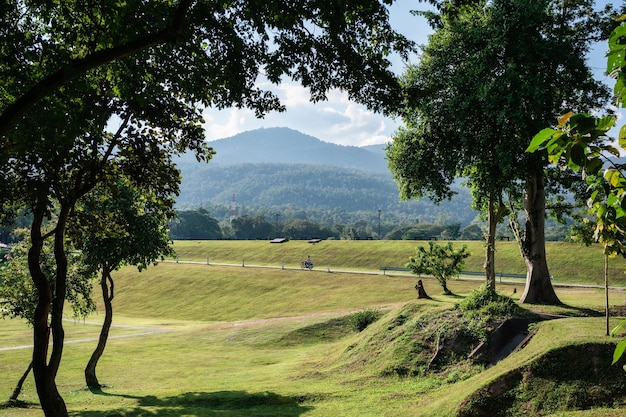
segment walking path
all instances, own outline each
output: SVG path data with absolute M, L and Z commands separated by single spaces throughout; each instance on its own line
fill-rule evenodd
M 168 329 L 145 326 L 140 326 L 117 324 L 112 324 L 112 327 L 131 329 L 143 330 L 142 332 L 113 336 L 109 336 L 107 340 L 119 339 L 149 335 L 172 331 Z M 90 337 L 92 338 L 87 338 L 71 340 L 65 340 L 63 344 L 69 344 L 99 341 L 99 337 Z M 34 345 L 31 344 L 27 345 L 22 345 L 0 348 L 0 352 L 3 351 L 26 349 L 32 349 Z M 102 323 L 97 322 L 83 321 L 84 324 L 102 326 Z M 64 319 L 64 321 L 76 321 L 73 319 Z

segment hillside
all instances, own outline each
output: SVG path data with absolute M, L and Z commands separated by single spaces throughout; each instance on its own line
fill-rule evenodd
M 209 209 L 218 220 L 226 220 L 234 194 L 240 215 L 242 208 L 260 208 L 270 214 L 280 212 L 283 216 L 288 206 L 290 212 L 302 211 L 309 220 L 320 222 L 328 219 L 331 212 L 335 222 L 351 222 L 359 212 L 376 213 L 378 209 L 385 213 L 387 219 L 432 222 L 442 218 L 454 223 L 460 223 L 464 227 L 476 217 L 477 213 L 470 208 L 471 197 L 467 189 L 457 186 L 458 196 L 438 206 L 428 200 L 401 202 L 396 184 L 387 168 L 383 144 L 361 148 L 331 144 L 293 130 L 284 128 L 273 128 L 256 130 L 208 143 L 217 153 L 208 164 L 201 164 L 188 154 L 176 161 L 182 173 L 181 193 L 177 201 L 178 207 L 182 209 L 201 206 Z
M 234 136 L 207 143 L 217 152 L 210 164 L 222 166 L 249 163 L 284 163 L 324 165 L 383 173 L 388 171 L 386 162 L 381 146 L 362 148 L 351 146 L 344 146 L 333 144 L 288 128 L 267 128 L 244 132 Z

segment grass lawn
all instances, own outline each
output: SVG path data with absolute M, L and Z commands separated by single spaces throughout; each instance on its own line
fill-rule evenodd
M 73 417 L 119 416 L 287 416 L 389 416 L 451 416 L 469 395 L 492 380 L 561 346 L 594 342 L 611 342 L 604 334 L 604 318 L 588 317 L 591 311 L 603 312 L 604 292 L 596 289 L 556 289 L 565 306 L 535 308 L 548 313 L 575 317 L 537 324 L 537 334 L 525 348 L 472 378 L 445 381 L 431 376 L 398 377 L 378 375 L 371 367 L 347 362 L 346 353 L 356 345 L 376 356 L 391 342 L 380 339 L 372 346 L 364 346 L 374 333 L 384 334 L 386 325 L 409 303 L 425 309 L 443 309 L 460 300 L 482 282 L 454 280 L 448 284 L 454 296 L 443 296 L 438 282 L 424 278 L 425 289 L 433 300 L 416 300 L 415 277 L 388 277 L 378 274 L 329 273 L 320 267 L 312 271 L 174 263 L 162 263 L 141 273 L 129 267 L 115 273 L 114 324 L 127 326 L 115 327 L 97 371 L 100 382 L 107 386 L 95 394 L 85 388 L 83 369 L 95 344 L 102 312 L 82 322 L 66 322 L 67 342 L 57 383 Z M 2 320 L 0 326 L 0 399 L 7 399 L 29 362 L 30 349 L 22 346 L 31 344 L 31 331 L 24 321 Z M 0 416 L 41 416 L 32 376 L 28 377 L 20 398 L 29 407 L 0 409 Z M 350 314 L 369 309 L 380 311 L 384 317 L 360 333 L 353 332 L 347 324 Z M 621 409 L 596 409 L 594 414 L 584 412 L 553 414 L 567 416 L 612 416 Z M 520 285 L 498 284 L 498 291 L 518 298 L 524 287 Z M 616 311 L 626 302 L 626 291 L 612 291 L 610 301 Z M 374 245 L 375 256 L 352 246 L 353 257 L 377 258 L 384 246 Z M 266 248 L 258 242 L 259 250 L 250 250 L 250 264 L 259 262 Z M 346 267 L 354 260 L 337 252 L 336 256 Z M 196 242 L 175 243 L 182 259 L 182 246 L 196 247 Z M 314 246 L 301 242 L 287 242 L 321 250 L 326 241 Z M 386 263 L 398 266 L 397 260 L 370 261 L 371 266 Z M 299 256 L 308 253 L 299 249 L 293 252 L 294 266 Z M 238 257 L 224 252 L 224 263 Z M 289 246 L 265 244 L 274 251 Z M 314 261 L 321 254 L 310 251 Z M 230 251 L 239 250 L 224 242 Z

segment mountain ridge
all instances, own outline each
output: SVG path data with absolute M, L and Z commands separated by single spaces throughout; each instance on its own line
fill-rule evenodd
M 452 223 L 468 224 L 478 215 L 471 207 L 471 196 L 466 188 L 454 186 L 458 196 L 437 206 L 426 198 L 419 201 L 400 201 L 398 188 L 387 168 L 383 144 L 363 148 L 332 144 L 287 128 L 267 128 L 247 132 L 208 143 L 217 153 L 208 164 L 198 163 L 194 157 L 187 155 L 177 161 L 182 176 L 181 191 L 177 201 L 178 208 L 205 207 L 220 221 L 228 220 L 229 206 L 235 196 L 238 214 L 257 208 L 254 212 L 272 216 L 279 212 L 286 216 L 290 213 L 314 221 L 350 222 L 357 218 L 376 216 L 378 211 L 384 212 L 388 219 L 394 218 L 403 222 L 433 222 L 448 219 Z
M 217 165 L 231 165 L 243 163 L 287 163 L 327 165 L 378 172 L 387 172 L 388 168 L 384 156 L 383 145 L 374 145 L 370 147 L 362 147 L 339 145 L 328 142 L 286 127 L 264 128 L 243 132 L 233 136 L 206 143 L 216 151 L 211 163 Z

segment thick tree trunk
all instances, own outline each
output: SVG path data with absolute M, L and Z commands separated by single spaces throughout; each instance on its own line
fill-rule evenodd
M 561 303 L 554 290 L 548 268 L 545 249 L 545 193 L 543 172 L 538 172 L 533 178 L 528 181 L 524 203 L 526 214 L 525 232 L 521 245 L 521 250 L 527 269 L 526 283 L 524 293 L 520 299 L 520 303 L 557 305 Z
M 96 374 L 96 368 L 99 360 L 104 352 L 112 322 L 113 311 L 112 308 L 112 300 L 114 297 L 114 284 L 107 266 L 104 265 L 100 282 L 105 309 L 105 316 L 102 328 L 99 337 L 98 343 L 86 367 L 84 372 L 87 386 L 91 389 L 96 389 L 101 387 Z
M 62 328 L 53 332 L 53 355 L 56 360 L 48 362 L 48 347 L 50 336 L 50 328 L 48 324 L 49 313 L 53 306 L 52 291 L 47 278 L 41 268 L 40 260 L 44 242 L 41 232 L 45 210 L 45 199 L 42 199 L 34 211 L 31 232 L 31 246 L 28 253 L 28 264 L 31 277 L 37 289 L 38 295 L 38 300 L 33 319 L 33 335 L 34 342 L 32 362 L 36 388 L 43 412 L 48 417 L 62 417 L 67 416 L 67 410 L 65 404 L 56 387 L 55 379 L 62 349 L 63 337 Z M 53 318 L 53 323 L 59 324 L 58 316 Z

